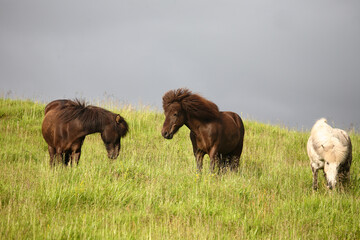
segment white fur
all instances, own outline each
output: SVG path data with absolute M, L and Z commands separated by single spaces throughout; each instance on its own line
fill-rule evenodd
M 314 188 L 317 188 L 317 169 L 323 169 L 327 179 L 328 185 L 331 188 L 335 187 L 337 180 L 339 168 L 340 165 L 350 161 L 351 165 L 352 156 L 351 151 L 352 151 L 350 138 L 346 132 L 340 129 L 334 128 L 328 125 L 325 118 L 320 118 L 314 125 L 311 132 L 307 145 L 307 150 L 310 160 L 314 175 Z

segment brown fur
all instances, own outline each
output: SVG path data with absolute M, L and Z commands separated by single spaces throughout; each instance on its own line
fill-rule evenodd
M 88 107 L 84 102 L 77 100 L 74 101 L 64 99 L 52 101 L 45 108 L 45 115 L 42 126 L 42 133 L 45 140 L 47 142 L 50 156 L 50 164 L 55 165 L 54 159 L 62 162 L 67 165 L 69 161 L 78 163 L 81 153 L 81 148 L 86 135 L 91 134 L 96 132 L 100 132 L 108 153 L 108 157 L 113 159 L 118 156 L 120 148 L 120 138 L 125 136 L 128 131 L 128 126 L 125 120 L 119 115 L 102 108 L 89 105 Z
M 180 88 L 180 89 L 168 91 L 163 97 L 163 106 L 166 119 L 163 125 L 162 134 L 164 138 L 171 139 L 181 126 L 185 124 L 190 130 L 190 138 L 192 142 L 194 154 L 196 158 L 198 171 L 202 171 L 203 158 L 205 154 L 209 155 L 211 162 L 211 170 L 214 171 L 216 163 L 219 167 L 219 170 L 224 168 L 228 163 L 233 171 L 238 171 L 239 159 L 242 152 L 244 133 L 245 132 L 243 122 L 238 114 L 231 112 L 220 112 L 216 104 L 207 100 L 199 95 L 193 93 L 187 89 Z
M 192 94 L 192 92 L 187 89 L 180 88 L 176 90 L 167 92 L 163 97 L 163 107 L 165 111 L 172 103 L 177 102 L 181 103 L 183 109 L 189 114 L 194 117 L 205 120 L 209 120 L 218 119 L 220 115 L 220 113 L 217 105 L 210 101 L 209 101 L 197 94 Z

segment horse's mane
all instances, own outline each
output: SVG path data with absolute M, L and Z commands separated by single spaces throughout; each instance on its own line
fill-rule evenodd
M 217 105 L 210 101 L 197 94 L 193 94 L 191 91 L 185 88 L 181 88 L 176 90 L 171 90 L 164 94 L 163 99 L 163 107 L 166 112 L 168 108 L 172 103 L 177 102 L 181 104 L 182 109 L 192 116 L 199 119 L 205 120 L 209 120 L 218 119 L 220 114 L 219 110 Z
M 102 108 L 86 104 L 84 100 L 75 99 L 74 101 L 70 100 L 60 100 L 62 104 L 59 104 L 59 108 L 58 119 L 66 123 L 76 119 L 82 122 L 83 126 L 86 128 L 98 128 L 104 125 L 106 120 L 112 117 L 115 121 L 116 114 Z

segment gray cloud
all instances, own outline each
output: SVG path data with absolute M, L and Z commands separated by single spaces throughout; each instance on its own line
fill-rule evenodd
M 79 95 L 88 99 L 101 98 L 105 91 L 120 100 L 135 104 L 140 102 L 160 107 L 162 94 L 169 89 L 187 87 L 217 103 L 221 109 L 235 111 L 264 122 L 282 123 L 292 127 L 310 127 L 316 119 L 323 116 L 346 128 L 353 124 L 360 125 L 360 114 L 357 108 L 360 98 L 358 91 L 360 87 L 360 1 L 354 1 L 262 1 L 144 1 L 16 1 L 4 1 L 0 2 L 0 84 L 3 91 L 11 90 L 20 96 L 41 98 L 47 100 L 64 97 L 74 98 Z

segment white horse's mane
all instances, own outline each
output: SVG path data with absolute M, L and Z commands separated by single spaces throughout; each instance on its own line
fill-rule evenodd
M 349 136 L 345 131 L 340 129 L 334 128 L 327 124 L 327 120 L 325 118 L 321 118 L 316 122 L 311 131 L 311 136 L 314 149 L 319 155 L 325 159 L 330 162 L 335 162 L 339 163 L 345 160 L 349 150 L 350 140 Z

